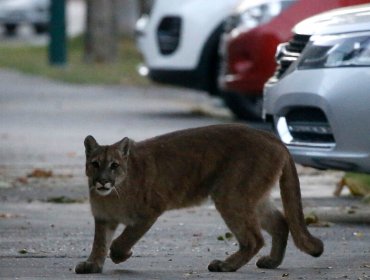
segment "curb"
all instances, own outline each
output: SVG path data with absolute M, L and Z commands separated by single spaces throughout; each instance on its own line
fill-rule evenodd
M 320 222 L 346 223 L 359 224 L 370 224 L 370 207 L 307 207 L 303 210 L 305 214 L 312 214 L 316 216 Z

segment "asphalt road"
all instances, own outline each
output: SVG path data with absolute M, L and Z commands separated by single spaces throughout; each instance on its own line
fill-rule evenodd
M 219 274 L 207 272 L 206 266 L 213 258 L 223 258 L 236 249 L 235 240 L 217 240 L 228 231 L 211 203 L 195 208 L 166 213 L 135 247 L 133 257 L 124 264 L 114 265 L 108 258 L 103 275 L 85 276 L 74 275 L 73 266 L 88 256 L 93 236 L 92 219 L 87 200 L 87 188 L 84 175 L 84 154 L 83 141 L 86 135 L 91 134 L 102 144 L 110 144 L 126 136 L 140 140 L 173 130 L 219 123 L 234 122 L 227 110 L 220 106 L 219 102 L 199 93 L 168 88 L 154 87 L 145 88 L 72 85 L 0 70 L 0 279 L 125 279 L 335 279 L 366 279 L 370 277 L 370 232 L 368 224 L 343 224 L 340 220 L 332 224 L 323 224 L 309 229 L 324 241 L 326 250 L 323 256 L 317 259 L 308 256 L 298 251 L 290 240 L 285 260 L 280 268 L 275 270 L 262 270 L 255 267 L 256 258 L 236 273 Z M 341 172 L 323 172 L 299 167 L 305 208 L 340 207 L 352 216 L 364 208 L 356 199 L 331 197 L 335 183 L 341 176 Z M 269 239 L 266 235 L 267 245 L 259 255 L 269 251 Z M 278 191 L 274 191 L 273 196 L 278 198 Z
M 232 121 L 226 109 L 214 106 L 214 102 L 204 95 L 178 90 L 155 87 L 143 88 L 88 86 L 71 85 L 23 75 L 13 72 L 0 71 L 0 117 L 1 121 L 0 132 L 0 175 L 1 173 L 0 186 L 3 185 L 2 196 L 9 201 L 23 201 L 47 198 L 50 192 L 60 196 L 65 188 L 80 197 L 86 197 L 85 188 L 75 188 L 74 185 L 85 186 L 84 169 L 84 138 L 88 135 L 93 135 L 100 144 L 111 144 L 125 137 L 129 137 L 135 140 L 141 140 L 174 130 Z M 52 186 L 56 184 L 64 188 L 49 187 L 51 182 L 41 183 L 36 178 L 26 178 L 31 173 L 38 168 L 53 171 Z M 26 179 L 28 185 L 36 186 L 47 185 L 44 189 L 32 190 L 25 188 L 22 192 L 6 187 L 15 185 L 22 188 Z

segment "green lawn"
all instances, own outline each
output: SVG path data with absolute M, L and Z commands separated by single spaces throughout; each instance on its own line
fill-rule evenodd
M 43 76 L 72 83 L 97 84 L 112 84 L 135 85 L 145 85 L 149 84 L 148 79 L 138 76 L 136 68 L 142 59 L 136 48 L 135 42 L 130 39 L 122 39 L 120 46 L 120 57 L 119 62 L 112 64 L 87 64 L 83 62 L 83 43 L 81 37 L 69 41 L 68 46 L 68 65 L 61 67 L 53 67 L 48 64 L 47 46 L 42 47 L 10 45 L 10 44 L 0 45 L 0 68 L 4 68 L 17 70 L 26 73 Z

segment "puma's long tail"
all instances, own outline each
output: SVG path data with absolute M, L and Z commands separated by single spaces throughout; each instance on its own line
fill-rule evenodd
M 305 223 L 302 207 L 301 200 L 300 184 L 294 161 L 289 154 L 289 160 L 287 160 L 283 169 L 282 175 L 280 178 L 280 188 L 285 214 L 295 245 L 301 250 L 315 257 L 319 257 L 323 253 L 324 247 L 323 242 L 319 239 L 311 235 L 308 230 Z

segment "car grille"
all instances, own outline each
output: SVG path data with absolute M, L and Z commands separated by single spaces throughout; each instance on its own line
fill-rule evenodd
M 310 35 L 295 34 L 291 40 L 287 43 L 279 45 L 276 55 L 276 60 L 278 64 L 276 71 L 273 78 L 276 80 L 280 79 L 292 63 L 297 60 L 299 56 L 308 42 L 310 37 Z
M 223 29 L 224 33 L 230 33 L 231 31 L 239 26 L 241 22 L 241 19 L 239 14 L 234 14 L 226 18 L 223 24 Z
M 321 109 L 312 107 L 296 107 L 289 110 L 285 117 L 280 117 L 277 124 L 277 129 L 280 136 L 285 143 L 289 145 L 304 146 L 312 146 L 326 148 L 331 148 L 335 146 L 335 141 L 333 133 L 327 118 Z
M 180 42 L 181 24 L 181 18 L 172 16 L 170 17 L 164 17 L 160 23 L 158 27 L 157 34 L 157 40 L 159 48 L 161 54 L 165 55 L 169 55 L 175 52 L 178 47 Z

